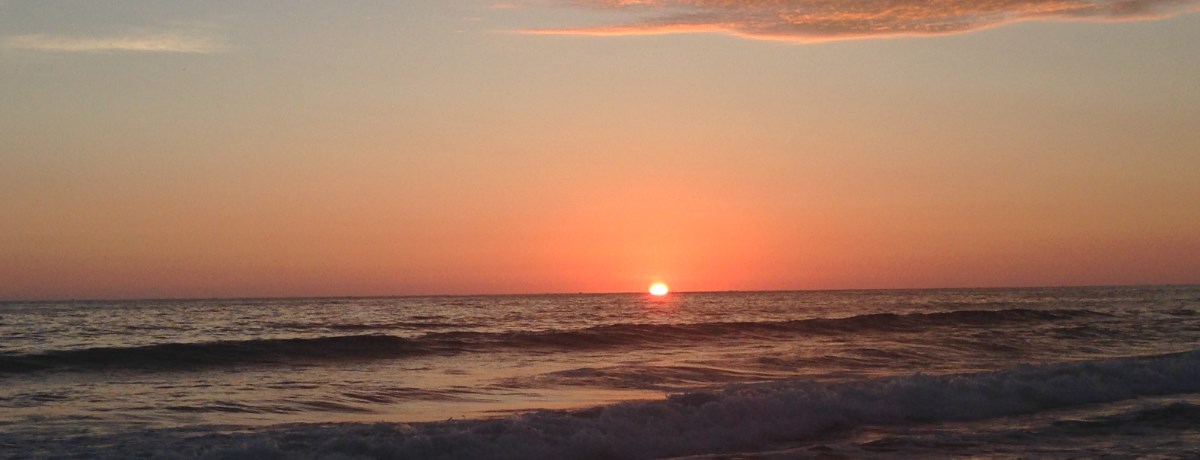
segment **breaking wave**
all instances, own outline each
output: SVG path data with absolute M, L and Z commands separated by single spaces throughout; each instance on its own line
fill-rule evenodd
M 659 401 L 622 403 L 579 411 L 539 411 L 504 418 L 411 424 L 346 424 L 292 425 L 226 435 L 190 436 L 181 431 L 144 432 L 136 442 L 103 440 L 94 456 L 121 456 L 132 451 L 104 451 L 115 445 L 124 450 L 141 443 L 175 456 L 221 458 L 400 458 L 455 459 L 594 458 L 634 459 L 731 452 L 776 444 L 808 440 L 862 426 L 981 420 L 1087 404 L 1115 402 L 1140 397 L 1200 392 L 1200 349 L 1184 353 L 1046 365 L 1026 365 L 983 373 L 935 376 L 921 375 L 824 383 L 802 380 L 725 387 L 721 390 L 680 394 Z M 1157 423 L 1197 420 L 1194 405 L 1174 405 L 1123 417 Z
M 0 354 L 0 372 L 14 373 L 54 368 L 79 369 L 121 368 L 140 369 L 162 369 L 166 370 L 229 364 L 264 364 L 290 362 L 298 360 L 361 359 L 395 357 L 430 352 L 411 340 L 385 335 L 354 335 L 315 338 L 267 339 L 197 343 L 172 343 L 133 347 L 103 347 L 73 350 L 64 350 L 33 354 L 10 355 Z
M 399 358 L 432 354 L 482 353 L 498 350 L 564 351 L 603 349 L 661 344 L 674 346 L 702 341 L 754 338 L 788 339 L 801 335 L 884 332 L 922 331 L 934 327 L 971 327 L 1015 323 L 1057 321 L 1104 314 L 1086 310 L 1052 310 L 1009 309 L 1005 310 L 967 310 L 931 313 L 891 314 L 871 314 L 842 318 L 760 322 L 722 322 L 691 324 L 616 324 L 569 330 L 503 332 L 431 332 L 411 339 L 382 334 L 188 343 L 170 343 L 131 347 L 103 347 L 21 354 L 0 353 L 0 374 L 62 369 L 78 370 L 101 369 L 177 370 L 208 366 L 269 364 Z

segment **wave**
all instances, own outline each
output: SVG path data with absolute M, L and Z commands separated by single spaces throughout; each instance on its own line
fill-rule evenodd
M 1118 402 L 1136 398 L 1200 392 L 1200 349 L 1184 353 L 1046 365 L 1025 365 L 991 372 L 938 376 L 918 375 L 837 382 L 796 380 L 750 385 L 736 385 L 713 391 L 678 394 L 659 401 L 621 403 L 578 411 L 539 411 L 502 418 L 409 424 L 328 424 L 279 426 L 232 434 L 211 434 L 201 437 L 189 432 L 146 432 L 141 440 L 99 440 L 91 457 L 119 457 L 139 442 L 176 455 L 216 458 L 324 458 L 328 457 L 457 459 L 588 458 L 637 459 L 734 452 L 812 440 L 869 426 L 904 426 L 916 424 L 984 420 L 1089 404 Z M 1195 422 L 1195 406 L 1175 405 L 1125 416 L 1119 423 L 1150 424 Z
M 722 322 L 691 324 L 614 324 L 571 330 L 497 332 L 434 332 L 411 338 L 379 334 L 188 343 L 170 343 L 131 347 L 103 347 L 24 354 L 0 353 L 0 373 L 19 373 L 51 369 L 106 369 L 177 370 L 204 366 L 303 363 L 373 359 L 391 359 L 433 354 L 446 355 L 489 352 L 497 350 L 570 351 L 624 347 L 710 343 L 714 340 L 755 338 L 784 339 L 805 335 L 882 332 L 925 331 L 932 327 L 988 327 L 1006 323 L 1058 321 L 1105 314 L 1084 310 L 1048 310 L 1011 309 L 1007 310 L 969 310 L 945 312 L 900 314 L 882 313 L 839 318 L 762 322 Z
M 597 326 L 582 329 L 500 333 L 455 332 L 433 333 L 421 337 L 428 340 L 448 339 L 497 347 L 569 349 L 591 349 L 630 345 L 680 344 L 700 341 L 706 343 L 721 339 L 756 338 L 776 338 L 783 339 L 800 335 L 836 335 L 851 333 L 928 331 L 930 327 L 989 327 L 1009 323 L 1047 322 L 1108 315 L 1087 310 L 1048 310 L 1010 309 L 1006 310 L 969 310 L 945 312 L 900 314 L 886 313 L 861 315 L 842 318 L 826 318 L 780 321 L 750 322 L 721 322 L 686 324 L 620 324 Z
M 79 369 L 123 368 L 140 369 L 177 369 L 228 364 L 267 364 L 306 361 L 383 358 L 428 353 L 435 351 L 412 340 L 386 335 L 353 335 L 313 338 L 266 339 L 196 343 L 173 343 L 131 347 L 102 347 L 74 350 L 63 350 L 32 354 L 8 355 L 0 353 L 0 372 L 14 373 L 56 368 Z
M 1200 406 L 1195 403 L 1198 395 L 1172 395 L 1141 397 L 1131 400 L 1062 409 L 1051 415 L 1039 414 L 1024 417 L 1016 416 L 981 423 L 939 424 L 940 430 L 907 429 L 903 426 L 879 427 L 868 437 L 860 437 L 855 444 L 833 443 L 837 457 L 912 458 L 980 457 L 985 458 L 1059 458 L 1069 451 L 1070 458 L 1151 458 L 1167 456 L 1171 458 L 1196 458 L 1195 440 L 1200 434 Z M 794 457 L 798 449 L 784 449 L 785 458 Z
M 375 331 L 398 330 L 413 330 L 420 331 L 440 329 L 457 329 L 483 327 L 483 324 L 445 321 L 396 321 L 398 322 L 334 324 L 323 322 L 313 322 L 309 323 L 301 322 L 278 323 L 271 326 L 279 329 L 295 331 Z
M 1200 405 L 1183 402 L 1175 402 L 1168 404 L 1139 408 L 1127 412 L 1110 415 L 1088 420 L 1069 420 L 1056 423 L 1053 428 L 1069 433 L 1092 434 L 1138 428 L 1147 426 L 1162 429 L 1194 428 L 1200 425 Z

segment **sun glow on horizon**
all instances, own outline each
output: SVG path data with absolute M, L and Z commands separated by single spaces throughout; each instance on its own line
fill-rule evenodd
M 651 285 L 648 290 L 650 295 L 657 296 L 664 296 L 670 292 L 669 287 L 665 283 L 661 282 L 656 282 Z

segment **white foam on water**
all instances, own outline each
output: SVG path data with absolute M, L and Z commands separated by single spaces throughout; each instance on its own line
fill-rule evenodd
M 984 373 L 936 376 L 920 375 L 829 383 L 795 380 L 753 385 L 735 385 L 716 391 L 679 394 L 660 401 L 623 403 L 581 411 L 540 411 L 503 418 L 412 424 L 347 424 L 275 426 L 237 434 L 204 434 L 179 430 L 149 431 L 116 439 L 92 440 L 111 447 L 93 449 L 77 444 L 60 445 L 61 451 L 113 457 L 152 454 L 159 457 L 236 459 L 245 458 L 389 458 L 468 459 L 586 458 L 652 458 L 747 450 L 775 443 L 802 441 L 844 429 L 872 425 L 900 425 L 933 422 L 980 420 L 1092 403 L 1114 402 L 1139 397 L 1200 392 L 1200 349 L 1184 353 L 1083 362 L 1023 366 Z

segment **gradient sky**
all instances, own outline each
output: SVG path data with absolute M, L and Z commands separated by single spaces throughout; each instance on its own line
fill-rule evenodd
M 357 295 L 639 291 L 660 278 L 676 291 L 1174 283 L 1200 283 L 1200 15 L 1195 1 L 1009 0 L 966 2 L 940 0 L 645 0 L 181 2 L 0 1 L 0 299 Z

